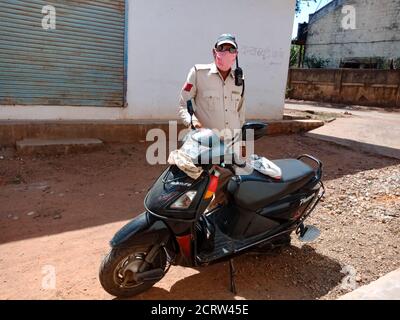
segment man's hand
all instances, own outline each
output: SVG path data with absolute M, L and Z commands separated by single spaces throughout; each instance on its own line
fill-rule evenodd
M 200 122 L 196 121 L 195 123 L 194 121 L 194 127 L 197 129 L 203 128 L 202 124 Z
M 246 151 L 246 147 L 247 146 L 243 145 L 241 147 L 241 156 L 244 158 L 246 158 L 247 154 L 246 153 L 247 149 Z

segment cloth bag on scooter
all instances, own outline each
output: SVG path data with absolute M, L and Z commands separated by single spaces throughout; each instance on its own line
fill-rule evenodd
M 171 152 L 168 159 L 168 163 L 172 165 L 176 165 L 179 169 L 186 173 L 191 178 L 196 180 L 201 174 L 203 170 L 195 165 L 192 160 L 190 156 L 182 150 L 178 149 Z
M 204 152 L 208 151 L 210 148 L 200 144 L 200 143 L 193 138 L 193 134 L 197 132 L 193 131 L 186 135 L 183 139 L 184 143 L 180 149 L 171 152 L 168 159 L 168 164 L 175 165 L 193 179 L 197 179 L 204 170 L 200 167 L 195 165 L 195 159 L 197 160 L 200 155 Z
M 261 157 L 255 154 L 252 154 L 247 161 L 248 165 L 259 172 L 263 174 L 271 177 L 275 179 L 281 179 L 282 174 L 281 170 L 276 164 L 264 157 Z

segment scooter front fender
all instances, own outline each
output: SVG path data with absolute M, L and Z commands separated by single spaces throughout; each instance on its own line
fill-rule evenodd
M 117 232 L 114 236 L 110 242 L 111 247 L 130 247 L 136 244 L 140 244 L 147 243 L 151 244 L 158 243 L 167 243 L 168 239 L 171 235 L 170 231 L 166 224 L 161 220 L 158 219 L 147 212 L 144 212 L 138 216 L 128 223 Z

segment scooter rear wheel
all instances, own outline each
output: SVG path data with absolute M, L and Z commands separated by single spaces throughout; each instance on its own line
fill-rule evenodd
M 137 246 L 126 248 L 112 248 L 108 254 L 102 261 L 99 272 L 99 279 L 102 286 L 108 293 L 117 297 L 131 297 L 147 290 L 160 280 L 152 281 L 145 281 L 139 282 L 135 280 L 135 273 L 131 269 L 138 269 L 143 262 L 145 257 L 152 247 L 151 245 L 137 245 Z M 152 264 L 142 271 L 148 271 L 154 269 L 161 269 L 165 271 L 167 264 L 167 256 L 164 248 L 160 248 Z M 129 270 L 125 269 L 129 265 L 131 266 Z

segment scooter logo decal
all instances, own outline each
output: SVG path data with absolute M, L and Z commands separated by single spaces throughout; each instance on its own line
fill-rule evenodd
M 158 200 L 164 202 L 168 201 L 175 197 L 178 193 L 179 192 L 171 192 L 173 193 L 165 194 L 164 194 L 158 197 Z
M 174 181 L 169 183 L 172 185 L 184 186 L 188 187 L 191 186 L 191 183 L 180 182 L 178 181 Z

